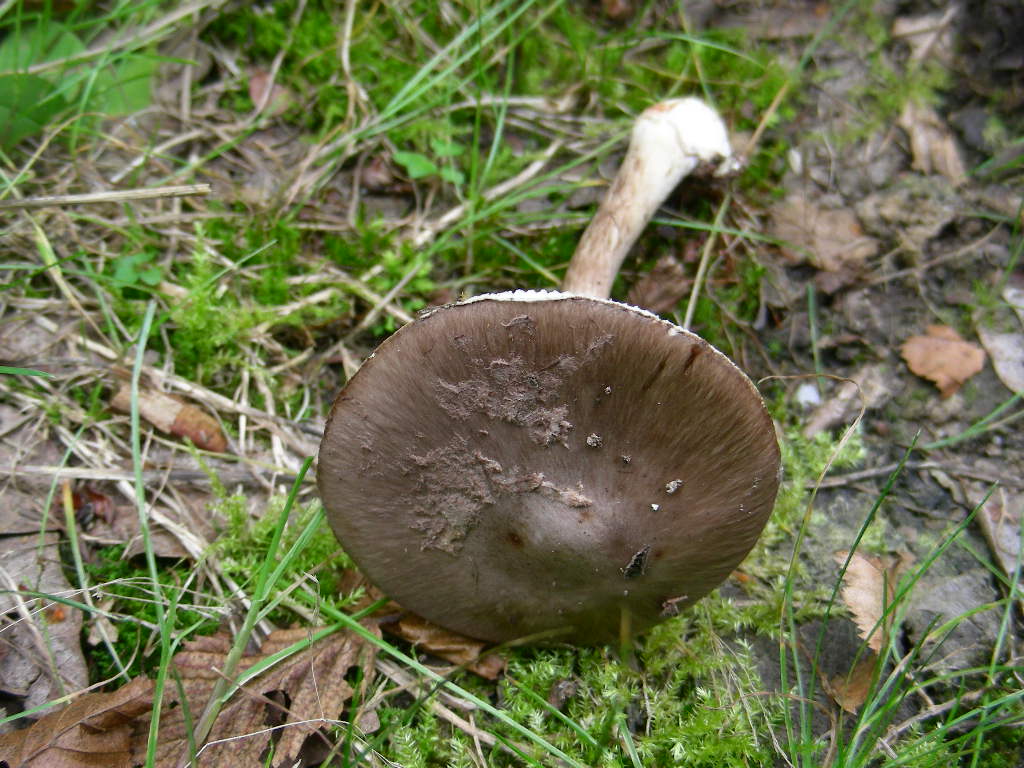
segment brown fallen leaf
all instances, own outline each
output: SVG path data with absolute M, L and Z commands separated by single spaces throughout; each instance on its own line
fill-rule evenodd
M 1012 576 L 1021 553 L 1021 520 L 1024 515 L 1024 492 L 1001 486 L 994 489 L 990 495 L 988 484 L 974 482 L 966 484 L 967 500 L 972 507 L 984 503 L 977 515 L 977 521 L 997 562 L 1007 576 Z
M 270 73 L 261 69 L 254 69 L 250 75 L 248 86 L 249 95 L 257 110 L 271 117 L 280 116 L 296 101 L 290 89 L 276 82 L 271 83 Z
M 161 430 L 179 437 L 189 438 L 200 449 L 221 453 L 227 450 L 227 441 L 216 419 L 198 408 L 166 393 L 150 390 L 139 392 L 139 415 Z M 131 391 L 127 384 L 122 384 L 111 401 L 111 408 L 126 413 L 130 412 L 131 403 L 130 399 Z
M 926 329 L 926 335 L 918 335 L 908 338 L 901 347 L 901 355 L 913 373 L 934 382 L 938 387 L 942 397 L 947 398 L 956 392 L 964 382 L 982 370 L 985 360 L 985 351 L 978 346 L 964 340 L 952 327 L 932 325 Z
M 952 131 L 932 107 L 907 102 L 898 120 L 899 125 L 907 134 L 910 140 L 912 160 L 912 168 L 927 174 L 938 173 L 950 180 L 956 187 L 967 181 L 967 174 L 959 153 Z
M 601 4 L 604 15 L 613 22 L 625 22 L 632 18 L 636 11 L 634 4 L 628 0 L 602 0 Z
M 0 659 L 0 689 L 23 698 L 21 704 L 27 709 L 83 688 L 88 684 L 88 674 L 81 648 L 82 613 L 78 610 L 45 598 L 34 598 L 28 591 L 52 595 L 68 595 L 73 592 L 63 573 L 59 549 L 60 535 L 55 533 L 0 536 L 0 607 L 0 613 L 9 615 L 0 624 L 2 640 L 8 651 Z
M 869 655 L 859 661 L 847 675 L 840 675 L 824 680 L 826 691 L 843 710 L 854 715 L 864 703 L 870 690 L 874 670 L 878 658 Z
M 819 270 L 851 276 L 861 270 L 866 259 L 877 253 L 878 245 L 873 238 L 865 234 L 855 213 L 847 208 L 828 208 L 820 205 L 801 193 L 793 193 L 772 208 L 772 235 L 783 242 L 781 249 L 784 256 L 792 265 L 806 261 Z
M 647 310 L 654 313 L 666 312 L 675 308 L 690 289 L 692 281 L 687 275 L 681 263 L 674 256 L 663 256 L 656 263 L 650 272 L 643 275 L 632 287 L 627 297 L 627 303 Z
M 129 768 L 131 764 L 131 740 L 134 720 L 152 709 L 153 682 L 140 676 L 112 693 L 89 693 L 82 695 L 60 710 L 46 715 L 26 729 L 0 735 L 0 762 L 12 768 Z
M 895 19 L 892 28 L 892 38 L 905 40 L 911 50 L 910 61 L 921 61 L 932 57 L 948 66 L 953 66 L 955 50 L 955 35 L 954 22 L 959 10 L 956 4 L 951 4 L 943 11 L 911 17 L 899 17 Z
M 442 628 L 414 614 L 405 613 L 397 621 L 387 623 L 383 626 L 387 631 L 400 637 L 417 646 L 419 650 L 438 656 L 471 671 L 488 680 L 495 680 L 505 670 L 505 660 L 499 654 L 485 654 L 488 644 Z
M 264 764 L 261 758 L 276 728 L 283 729 L 274 749 L 274 765 L 292 765 L 307 738 L 332 721 L 336 721 L 354 691 L 344 678 L 350 669 L 359 666 L 363 671 L 364 686 L 371 678 L 375 648 L 353 633 L 337 632 L 275 664 L 237 691 L 220 711 L 201 755 L 203 768 L 234 767 Z M 225 633 L 186 642 L 186 649 L 175 656 L 172 664 L 181 678 L 184 702 L 176 685 L 166 691 L 156 763 L 161 768 L 172 768 L 189 751 L 189 733 L 183 709 L 186 703 L 194 723 L 206 707 L 234 638 Z M 258 652 L 243 657 L 238 669 L 240 673 L 287 647 L 316 633 L 318 628 L 299 628 L 274 631 L 263 643 Z M 136 722 L 133 753 L 139 763 L 145 754 L 149 720 Z
M 843 578 L 842 599 L 851 613 L 859 635 L 874 652 L 879 653 L 885 642 L 890 624 L 889 617 L 883 618 L 895 595 L 895 589 L 902 574 L 914 561 L 910 553 L 902 553 L 896 557 L 881 558 L 854 552 Z M 850 553 L 846 551 L 835 552 L 834 558 L 838 565 L 844 564 Z

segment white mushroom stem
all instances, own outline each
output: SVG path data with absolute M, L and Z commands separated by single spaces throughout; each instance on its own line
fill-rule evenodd
M 663 101 L 650 107 L 641 114 L 634 125 L 627 154 L 598 211 L 579 242 L 563 281 L 562 290 L 604 300 L 609 297 L 613 281 L 626 254 L 659 207 L 679 182 L 702 162 L 725 160 L 720 169 L 726 169 L 732 156 L 726 127 L 716 111 L 698 98 L 686 98 Z

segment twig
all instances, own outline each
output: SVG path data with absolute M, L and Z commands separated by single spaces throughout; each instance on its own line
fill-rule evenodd
M 135 474 L 130 470 L 121 470 L 108 468 L 76 467 L 22 464 L 3 469 L 4 474 L 11 477 L 26 476 L 38 476 L 62 479 L 72 479 L 94 481 L 131 481 Z M 210 481 L 210 474 L 199 470 L 179 470 L 143 469 L 143 478 L 147 483 L 163 480 L 176 483 L 206 483 Z M 244 484 L 255 481 L 252 473 L 239 470 L 222 470 L 215 473 L 218 480 L 225 485 Z M 280 482 L 294 482 L 295 476 L 286 470 L 275 470 L 275 475 Z
M 907 470 L 927 470 L 936 469 L 955 475 L 969 477 L 987 482 L 994 482 L 1013 487 L 1024 487 L 1024 479 L 988 473 L 961 466 L 954 466 L 932 461 L 907 462 L 902 465 Z M 804 487 L 836 488 L 852 484 L 863 480 L 890 474 L 899 467 L 900 463 L 893 463 L 827 478 L 819 483 L 815 481 L 808 481 Z
M 0 201 L 0 210 L 31 209 L 46 207 L 156 199 L 209 194 L 211 190 L 210 184 L 195 184 L 128 190 L 118 190 L 101 192 L 37 197 L 15 200 Z

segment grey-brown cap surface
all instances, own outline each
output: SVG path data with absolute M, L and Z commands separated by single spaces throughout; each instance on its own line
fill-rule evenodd
M 318 484 L 330 523 L 346 550 L 371 580 L 406 607 L 443 626 L 486 640 L 503 641 L 547 631 L 583 643 L 616 639 L 624 608 L 638 631 L 700 598 L 727 577 L 753 546 L 772 509 L 778 487 L 780 458 L 773 425 L 754 386 L 727 358 L 697 336 L 635 308 L 604 300 L 564 294 L 520 293 L 484 297 L 438 310 L 403 328 L 384 343 L 347 384 L 331 412 L 319 455 Z

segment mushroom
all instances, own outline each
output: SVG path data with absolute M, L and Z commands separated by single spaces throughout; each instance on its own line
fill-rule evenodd
M 332 407 L 319 453 L 318 484 L 329 522 L 341 543 L 370 580 L 405 607 L 445 627 L 488 641 L 505 641 L 539 634 L 586 643 L 613 641 L 625 632 L 639 632 L 697 600 L 725 579 L 753 546 L 772 510 L 779 482 L 780 456 L 773 424 L 754 385 L 727 357 L 699 337 L 641 309 L 607 300 L 615 273 L 633 241 L 680 179 L 702 162 L 731 158 L 726 132 L 719 115 L 698 99 L 681 99 L 650 106 L 637 121 L 623 165 L 573 257 L 561 292 L 523 291 L 484 295 L 428 312 L 387 339 L 348 382 Z

